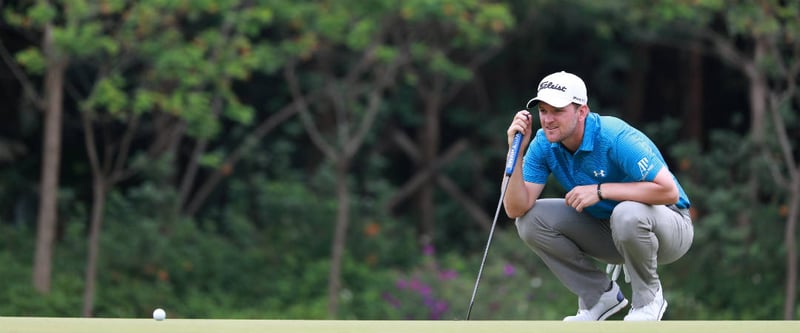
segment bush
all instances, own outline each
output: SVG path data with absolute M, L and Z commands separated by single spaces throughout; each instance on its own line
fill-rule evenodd
M 495 233 L 493 243 L 482 274 L 470 319 L 512 320 L 561 319 L 565 313 L 574 311 L 575 298 L 543 267 L 541 262 L 518 238 L 515 231 L 501 229 Z M 393 284 L 381 293 L 382 303 L 387 310 L 385 319 L 397 319 L 434 320 L 439 319 L 456 320 L 465 318 L 475 284 L 482 256 L 465 256 L 460 253 L 452 252 L 437 254 L 434 247 L 421 249 L 420 262 L 409 270 L 393 270 Z

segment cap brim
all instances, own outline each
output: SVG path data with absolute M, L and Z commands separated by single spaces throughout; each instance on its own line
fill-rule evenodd
M 556 92 L 552 89 L 544 89 L 539 91 L 538 95 L 527 103 L 526 108 L 529 109 L 533 107 L 537 102 L 544 102 L 554 107 L 558 108 L 562 108 L 570 104 L 572 100 L 565 98 L 561 92 Z

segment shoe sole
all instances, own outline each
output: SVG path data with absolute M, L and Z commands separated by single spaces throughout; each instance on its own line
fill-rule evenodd
M 602 321 L 623 309 L 628 304 L 628 300 L 624 298 L 619 303 L 605 311 L 597 320 Z M 661 312 L 662 316 L 664 311 L 666 306 L 665 305 Z
M 657 321 L 661 321 L 662 318 L 666 310 L 668 304 L 666 300 L 665 299 L 660 309 L 659 314 L 657 320 Z
M 659 311 L 658 315 L 656 319 L 651 321 L 661 321 L 668 305 L 667 301 L 665 300 L 664 300 L 659 310 Z M 645 319 L 640 319 L 638 320 L 628 319 L 626 317 L 625 321 L 648 321 Z

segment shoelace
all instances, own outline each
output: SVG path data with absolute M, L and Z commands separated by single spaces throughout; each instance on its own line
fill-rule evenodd
M 608 264 L 606 268 L 606 273 L 611 275 L 611 280 L 616 282 L 621 272 L 622 272 L 624 276 L 624 280 L 627 284 L 631 282 L 629 274 L 624 264 Z

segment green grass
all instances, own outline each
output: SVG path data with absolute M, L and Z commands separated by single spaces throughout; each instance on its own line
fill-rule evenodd
M 488 332 L 519 333 L 598 332 L 621 333 L 634 332 L 657 333 L 688 333 L 692 332 L 713 333 L 760 332 L 779 333 L 800 332 L 800 321 L 673 321 L 629 323 L 618 321 L 611 321 L 588 323 L 567 323 L 556 321 L 411 321 L 305 320 L 234 320 L 168 319 L 159 322 L 151 319 L 58 318 L 31 317 L 0 317 L 0 332 L 29 333 L 51 332 L 60 333 L 103 333 L 110 332 L 119 333 L 134 332 L 209 333 L 224 332 L 229 333 L 264 332 L 297 333 L 301 332 L 318 333 L 398 333 L 402 332 L 425 333 L 469 333 Z

